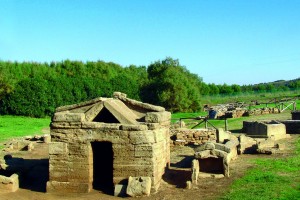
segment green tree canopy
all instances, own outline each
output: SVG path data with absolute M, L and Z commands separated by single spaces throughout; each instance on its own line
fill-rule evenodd
M 144 101 L 155 104 L 160 105 L 164 107 L 172 112 L 183 111 L 196 111 L 201 109 L 200 102 L 200 91 L 201 79 L 196 75 L 189 72 L 185 67 L 180 65 L 178 60 L 175 60 L 171 58 L 167 58 L 161 61 L 157 61 L 148 66 L 147 70 L 149 79 L 149 83 L 143 89 L 142 97 Z

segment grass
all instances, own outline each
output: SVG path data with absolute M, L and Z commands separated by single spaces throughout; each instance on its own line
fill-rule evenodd
M 33 118 L 17 116 L 11 116 L 5 115 L 7 116 L 0 116 L 0 142 L 3 142 L 9 139 L 14 138 L 30 135 L 36 135 L 43 134 L 42 129 L 49 127 L 50 122 L 50 118 Z
M 256 199 L 263 200 L 272 199 L 289 200 L 300 199 L 300 139 L 299 137 L 295 145 L 296 146 L 295 155 L 291 156 L 287 158 L 268 158 L 270 159 L 263 158 L 255 160 L 256 167 L 252 169 L 247 171 L 244 177 L 235 181 L 232 185 L 229 192 L 225 196 L 220 199 L 225 200 L 251 200 Z

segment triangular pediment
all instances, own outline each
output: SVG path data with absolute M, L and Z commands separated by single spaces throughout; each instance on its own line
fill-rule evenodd
M 127 98 L 124 94 L 116 92 L 114 94 L 114 98 L 98 98 L 76 104 L 64 106 L 60 107 L 56 109 L 56 116 L 60 115 L 60 118 L 56 118 L 61 121 L 70 121 L 74 120 L 90 122 L 116 123 L 125 124 L 137 124 L 145 119 L 146 113 L 151 112 L 161 112 L 165 110 L 164 108 L 145 103 Z M 83 117 L 78 118 L 81 114 Z M 72 117 L 72 113 L 75 115 Z
M 104 101 L 102 101 L 95 104 L 88 110 L 85 113 L 86 117 L 86 121 L 100 122 L 109 123 L 133 124 L 136 124 L 138 118 L 135 113 L 131 112 L 133 111 L 127 107 L 122 101 L 115 99 L 107 99 Z

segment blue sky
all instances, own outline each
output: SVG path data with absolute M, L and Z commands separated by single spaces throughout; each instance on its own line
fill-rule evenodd
M 67 60 L 95 61 L 99 60 L 111 61 L 127 67 L 131 64 L 148 66 L 152 62 L 170 57 L 177 59 L 191 72 L 199 75 L 207 83 L 224 84 L 251 84 L 274 81 L 282 79 L 287 80 L 300 77 L 300 0 L 294 0 L 0 0 L 0 60 L 49 62 Z

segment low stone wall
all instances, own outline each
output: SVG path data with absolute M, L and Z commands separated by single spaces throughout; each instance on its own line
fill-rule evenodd
M 198 145 L 203 144 L 209 141 L 216 141 L 216 130 L 214 129 L 190 129 L 183 128 L 179 129 L 171 129 L 171 145 Z
M 265 107 L 267 108 L 253 109 L 249 110 L 244 113 L 244 116 L 253 116 L 258 115 L 271 114 L 275 114 L 280 113 L 279 109 L 277 108 L 271 108 Z

